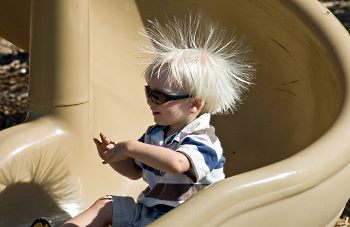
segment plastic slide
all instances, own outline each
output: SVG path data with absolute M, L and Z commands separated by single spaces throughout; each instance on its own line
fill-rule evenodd
M 317 226 L 334 226 L 350 195 L 350 185 L 348 181 L 350 173 L 350 39 L 347 32 L 331 13 L 316 0 L 245 0 L 239 1 L 223 0 L 219 1 L 205 0 L 89 0 L 0 0 L 0 36 L 30 52 L 29 114 L 26 122 L 0 132 L 0 226 L 28 226 L 37 217 L 44 216 L 58 223 L 86 208 L 102 195 L 110 194 L 135 196 L 146 187 L 142 180 L 132 181 L 120 176 L 107 166 L 101 164 L 92 140 L 101 130 L 115 141 L 138 138 L 153 121 L 143 93 L 144 83 L 142 73 L 145 67 L 136 48 L 140 36 L 138 32 L 148 18 L 162 19 L 166 15 L 179 15 L 199 11 L 230 29 L 234 28 L 251 48 L 257 67 L 256 80 L 245 101 L 234 115 L 213 117 L 213 123 L 222 142 L 227 160 L 225 180 L 206 189 L 152 224 L 152 226 Z

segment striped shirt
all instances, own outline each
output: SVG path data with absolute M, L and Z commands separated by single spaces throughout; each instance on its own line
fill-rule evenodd
M 142 170 L 143 179 L 148 183 L 148 187 L 139 195 L 138 202 L 148 207 L 152 207 L 160 204 L 175 207 L 182 203 L 202 189 L 218 181 L 222 180 L 225 176 L 223 170 L 225 159 L 222 154 L 222 148 L 220 142 L 216 136 L 214 127 L 210 126 L 210 114 L 205 113 L 189 124 L 180 131 L 165 138 L 164 137 L 166 126 L 155 125 L 149 128 L 139 141 L 150 144 L 169 148 L 176 152 L 180 152 L 187 156 L 191 164 L 190 170 L 182 174 L 173 174 L 160 171 L 149 166 L 139 161 L 135 160 L 135 162 Z

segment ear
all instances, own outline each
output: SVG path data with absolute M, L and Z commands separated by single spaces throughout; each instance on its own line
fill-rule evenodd
M 193 101 L 190 108 L 190 112 L 193 113 L 200 113 L 205 104 L 205 101 L 201 99 L 197 99 Z

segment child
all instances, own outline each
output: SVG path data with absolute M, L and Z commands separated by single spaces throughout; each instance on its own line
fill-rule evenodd
M 234 37 L 229 35 L 213 24 L 203 23 L 200 17 L 194 18 L 185 18 L 184 22 L 174 19 L 163 25 L 156 21 L 150 23 L 146 36 L 151 40 L 153 45 L 148 51 L 154 56 L 154 60 L 148 67 L 145 73 L 146 84 L 145 91 L 148 104 L 152 112 L 155 124 L 147 129 L 145 133 L 138 141 L 132 140 L 115 143 L 101 133 L 99 139 L 93 138 L 104 164 L 108 164 L 117 172 L 131 179 L 138 179 L 142 177 L 147 182 L 148 186 L 139 196 L 136 203 L 131 197 L 109 196 L 103 197 L 83 213 L 69 221 L 65 225 L 75 224 L 79 226 L 102 226 L 109 224 L 116 226 L 144 226 L 155 220 L 179 205 L 204 188 L 224 178 L 223 168 L 225 160 L 220 142 L 215 134 L 215 129 L 210 124 L 210 115 L 233 111 L 240 100 L 241 93 L 250 83 L 251 67 L 244 62 L 239 54 L 238 44 L 234 43 Z

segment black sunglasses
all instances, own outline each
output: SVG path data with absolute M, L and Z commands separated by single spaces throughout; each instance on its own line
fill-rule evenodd
M 149 86 L 145 86 L 145 93 L 147 98 L 151 99 L 152 102 L 156 104 L 160 105 L 164 103 L 172 100 L 176 100 L 185 99 L 191 97 L 188 95 L 172 95 L 166 94 L 162 92 L 157 91 L 153 91 Z

